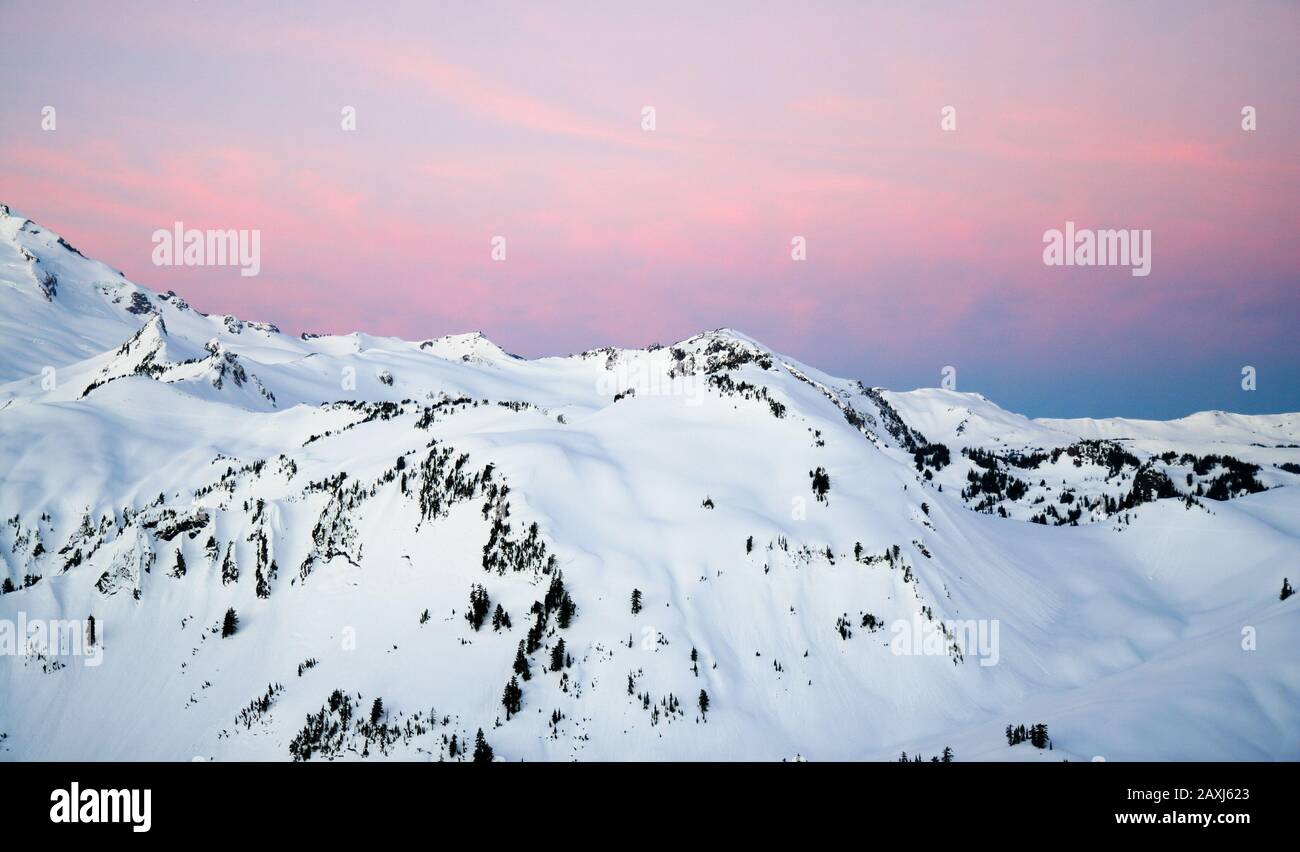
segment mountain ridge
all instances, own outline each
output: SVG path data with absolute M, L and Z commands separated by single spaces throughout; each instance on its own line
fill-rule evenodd
M 700 333 L 675 344 L 519 360 L 477 333 L 416 341 L 353 335 L 291 337 L 269 324 L 197 313 L 175 294 L 157 294 L 73 250 L 60 236 L 4 213 L 0 223 L 0 382 L 0 650 L 8 623 L 96 618 L 100 663 L 38 643 L 0 657 L 0 759 L 469 759 L 463 747 L 482 730 L 501 759 L 885 759 L 953 747 L 959 760 L 1296 759 L 1300 671 L 1289 650 L 1300 636 L 1293 600 L 1278 600 L 1282 579 L 1300 554 L 1300 447 L 1289 446 L 1291 415 L 1192 418 L 1160 424 L 1028 420 L 977 396 L 933 389 L 898 393 L 831 376 L 729 328 Z M 1053 748 L 1006 743 L 1005 725 L 1047 723 Z M 235 635 L 222 635 L 228 609 L 239 617 Z
M 344 341 L 349 340 L 394 343 L 417 347 L 453 360 L 483 356 L 478 350 L 489 352 L 488 361 L 495 357 L 534 362 L 615 353 L 642 353 L 723 339 L 776 356 L 777 351 L 740 330 L 728 326 L 696 333 L 667 347 L 655 344 L 645 347 L 605 347 L 567 355 L 546 355 L 531 359 L 511 354 L 480 331 L 453 333 L 417 341 L 396 337 L 378 337 L 359 330 L 336 334 L 304 332 L 298 338 L 305 341 Z M 122 272 L 87 258 L 60 235 L 15 212 L 8 205 L 0 204 L 0 222 L 8 222 L 7 226 L 0 226 L 0 235 L 5 236 L 19 252 L 33 253 L 32 268 L 36 270 L 44 258 L 35 254 L 16 237 L 20 232 L 47 238 L 42 241 L 51 249 L 56 246 L 90 264 L 101 267 L 119 277 L 129 298 L 139 294 L 146 302 L 133 299 L 120 310 L 138 317 L 159 311 L 162 306 L 172 307 L 181 312 L 192 310 L 184 299 L 173 291 L 161 293 L 131 281 Z M 1093 418 L 1032 418 L 1031 422 L 1048 427 L 1077 425 L 1084 424 L 1117 424 L 1172 423 L 1216 415 L 1230 414 L 1236 418 L 1262 422 L 1269 418 L 1300 419 L 1300 412 L 1248 415 L 1207 409 L 1167 421 L 1119 417 Z M 279 329 L 271 323 L 243 320 L 231 315 L 211 315 L 195 311 L 198 316 L 215 319 L 229 331 L 251 328 L 270 335 L 281 335 Z M 908 394 L 956 394 L 958 400 L 969 397 L 972 401 L 990 403 L 1001 412 L 1014 414 L 981 394 L 941 390 L 937 388 L 918 388 L 912 391 L 892 391 L 876 385 L 875 390 L 885 391 L 905 399 Z M 798 364 L 788 356 L 781 355 L 782 360 Z

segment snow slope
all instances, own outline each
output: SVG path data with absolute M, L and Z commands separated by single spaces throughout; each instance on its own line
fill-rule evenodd
M 365 335 L 289 337 L 270 325 L 196 313 L 180 297 L 149 292 L 5 208 L 0 223 L 0 577 L 12 587 L 0 600 L 0 759 L 465 759 L 480 728 L 499 759 L 895 759 L 901 751 L 932 757 L 950 745 L 959 760 L 1300 759 L 1300 619 L 1278 590 L 1300 554 L 1300 477 L 1278 465 L 1300 463 L 1297 416 L 1198 415 L 1171 423 L 1026 420 L 977 396 L 934 390 L 897 394 L 829 376 L 726 328 L 663 347 L 608 349 L 532 361 L 513 357 L 478 333 L 413 342 Z M 94 615 L 96 653 L 63 655 L 39 637 L 4 652 L 5 625 L 65 618 L 82 640 Z M 1052 748 L 1006 744 L 1005 726 L 1044 723 Z M 502 699 L 522 656 L 528 671 L 516 713 Z M 489 600 L 479 629 L 466 618 L 478 585 Z M 232 608 L 240 624 L 227 639 L 219 627 Z M 988 470 L 996 488 L 964 494 Z

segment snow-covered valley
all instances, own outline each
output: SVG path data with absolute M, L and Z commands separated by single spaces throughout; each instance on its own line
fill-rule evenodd
M 957 760 L 1300 760 L 1300 599 L 1280 599 L 1284 578 L 1300 582 L 1300 414 L 1242 415 L 1210 411 L 1175 421 L 1025 419 L 976 394 L 934 389 L 894 392 L 831 376 L 725 328 L 671 345 L 524 360 L 474 333 L 414 342 L 361 334 L 288 336 L 269 324 L 195 312 L 179 295 L 150 292 L 35 223 L 0 206 L 0 760 L 348 759 L 471 760 L 479 730 L 499 760 L 889 760 L 952 750 Z M 15 629 L 37 621 L 74 625 L 82 654 Z M 1046 725 L 1048 745 L 1008 744 L 1007 727 Z

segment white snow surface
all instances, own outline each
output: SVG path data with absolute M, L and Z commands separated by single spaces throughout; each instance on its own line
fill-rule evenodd
M 267 324 L 196 313 L 179 296 L 156 294 L 77 252 L 48 230 L 0 207 L 0 576 L 15 588 L 0 597 L 0 760 L 378 759 L 463 760 L 480 728 L 500 760 L 888 760 L 952 748 L 958 760 L 1300 760 L 1300 599 L 1278 600 L 1284 575 L 1300 582 L 1300 477 L 1279 466 L 1300 463 L 1300 415 L 1245 416 L 1211 411 L 1174 421 L 1026 419 L 976 395 L 933 389 L 893 394 L 827 375 L 727 328 L 661 348 L 609 349 L 526 361 L 476 333 L 413 341 L 364 335 L 292 337 Z M 1035 469 L 1026 498 L 998 503 L 1010 516 L 975 510 L 959 494 L 973 466 L 962 448 L 1049 450 L 1087 441 L 1115 441 L 1145 464 L 1161 454 L 1230 455 L 1259 467 L 1260 490 L 1223 500 L 1186 499 L 1214 476 L 1160 461 L 1180 494 L 1111 513 L 1099 505 L 1074 525 L 1029 524 L 1026 517 L 1068 490 L 1099 501 L 1123 494 L 1135 477 L 1060 458 Z M 95 616 L 98 657 L 67 656 L 21 641 L 4 649 L 5 624 Z M 502 699 L 519 648 L 557 575 L 577 610 L 565 627 L 557 610 L 545 613 L 517 714 L 508 719 Z M 996 658 L 961 634 L 929 654 L 899 653 L 900 626 L 960 620 L 997 626 Z M 954 463 L 923 478 L 911 450 L 924 443 L 949 445 Z M 1046 723 L 1053 747 L 1007 746 L 1006 725 Z M 491 604 L 478 631 L 466 619 L 472 586 L 482 584 Z M 313 719 L 345 729 L 303 755 Z M 357 718 L 342 722 L 328 704 L 336 688 Z M 228 608 L 239 614 L 235 636 L 219 635 Z M 812 490 L 818 468 L 830 478 L 824 502 Z M 379 723 L 367 725 L 374 698 L 383 699 Z M 512 625 L 493 629 L 498 604 Z M 560 672 L 547 670 L 561 638 Z

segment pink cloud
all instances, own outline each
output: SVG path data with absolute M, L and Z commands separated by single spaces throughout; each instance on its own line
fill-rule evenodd
M 326 4 L 308 26 L 292 15 L 221 8 L 200 18 L 169 7 L 116 28 L 97 27 L 96 13 L 69 25 L 73 41 L 111 50 L 122 62 L 76 80 L 86 99 L 65 106 L 65 129 L 43 135 L 5 111 L 5 199 L 144 283 L 185 292 L 204 309 L 274 318 L 288 326 L 428 335 L 481 326 L 525 354 L 600 341 L 644 342 L 713 325 L 754 323 L 792 347 L 821 345 L 831 324 L 870 330 L 842 344 L 923 353 L 1002 318 L 1007 351 L 1049 344 L 1086 316 L 1113 347 L 1145 325 L 1174 340 L 1165 316 L 1201 333 L 1226 309 L 1243 329 L 1261 306 L 1275 304 L 1300 261 L 1291 232 L 1300 210 L 1300 171 L 1292 155 L 1298 125 L 1286 81 L 1294 78 L 1294 17 L 1265 8 L 1253 24 L 1220 12 L 1161 17 L 1123 6 L 1075 17 L 1028 5 L 938 11 L 854 6 L 836 10 L 703 11 L 688 30 L 645 10 L 509 17 L 467 9 L 447 21 L 413 5 L 359 26 Z M 264 274 L 255 284 L 147 265 L 149 232 L 176 219 L 202 227 L 257 227 L 264 232 Z M 1140 281 L 1114 269 L 1084 277 L 1042 267 L 1041 234 L 1069 219 L 1092 227 L 1150 227 L 1157 246 L 1153 277 Z M 1261 106 L 1261 130 L 1249 137 L 1235 123 L 1246 98 Z M 487 241 L 507 235 L 511 259 L 493 266 Z M 950 103 L 959 111 L 956 133 L 941 131 L 939 109 Z M 359 106 L 359 130 L 339 129 L 339 108 Z M 646 134 L 638 124 L 645 103 L 658 109 L 659 129 Z M 790 261 L 790 238 L 807 237 L 809 261 Z M 39 100 L 44 81 L 25 81 Z

